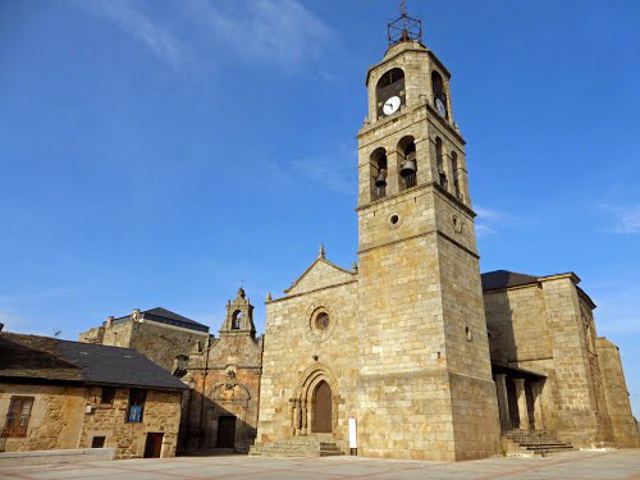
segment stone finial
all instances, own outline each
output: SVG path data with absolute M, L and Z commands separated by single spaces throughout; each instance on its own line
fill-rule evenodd
M 270 291 L 267 293 L 266 300 L 267 302 L 271 302 L 272 300 L 272 295 Z
M 141 310 L 136 308 L 137 309 L 134 309 L 131 315 L 133 321 L 138 321 L 142 320 L 142 315 Z
M 352 271 L 353 273 L 357 273 L 358 271 L 358 266 L 356 262 L 353 262 L 352 267 Z
M 325 259 L 326 257 L 325 248 L 323 243 L 321 243 L 320 246 L 319 251 L 318 258 Z
M 244 299 L 246 295 L 246 294 L 243 288 L 241 287 L 239 287 L 237 295 L 237 298 L 241 298 Z

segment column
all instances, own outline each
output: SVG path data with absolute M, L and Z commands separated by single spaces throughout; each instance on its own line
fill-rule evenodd
M 392 195 L 400 191 L 400 185 L 401 179 L 399 174 L 400 164 L 400 157 L 395 149 L 386 152 L 387 158 L 387 177 L 386 196 Z
M 512 426 L 510 416 L 507 390 L 506 385 L 506 374 L 496 374 L 495 379 L 497 391 L 500 425 L 503 433 L 511 429 Z
M 544 385 L 543 381 L 539 381 L 531 384 L 534 401 L 534 416 L 535 426 L 536 430 L 543 430 L 544 426 L 542 412 L 542 390 Z
M 526 396 L 525 389 L 525 378 L 513 378 L 515 386 L 518 409 L 520 426 L 518 427 L 522 430 L 529 430 L 528 412 Z

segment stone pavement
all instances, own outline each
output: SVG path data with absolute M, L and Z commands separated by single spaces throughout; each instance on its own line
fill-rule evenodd
M 496 458 L 454 463 L 368 459 L 360 457 L 290 458 L 267 458 L 240 456 L 188 457 L 90 462 L 72 465 L 0 468 L 0 478 L 9 480 L 84 479 L 120 479 L 145 480 L 182 479 L 186 480 L 207 479 L 318 479 L 322 480 L 345 479 L 405 480 L 416 479 L 464 479 L 485 480 L 496 479 L 565 480 L 608 479 L 640 480 L 640 450 L 634 450 L 569 452 L 543 458 L 537 457 L 524 457 Z

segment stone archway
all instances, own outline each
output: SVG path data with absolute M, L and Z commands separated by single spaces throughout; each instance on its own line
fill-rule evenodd
M 334 433 L 337 422 L 338 402 L 339 398 L 337 394 L 337 382 L 326 366 L 317 362 L 302 374 L 300 382 L 296 388 L 296 396 L 290 399 L 290 415 L 293 435 L 306 435 L 316 433 Z
M 326 381 L 322 380 L 316 386 L 313 394 L 312 405 L 313 410 L 312 415 L 312 433 L 332 433 L 332 394 L 330 386 Z

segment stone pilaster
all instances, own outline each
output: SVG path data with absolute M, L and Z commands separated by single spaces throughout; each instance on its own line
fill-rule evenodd
M 514 378 L 519 417 L 519 428 L 522 430 L 529 430 L 529 424 L 527 403 L 525 389 L 525 379 L 521 378 Z
M 497 392 L 499 412 L 500 422 L 502 433 L 512 428 L 509 409 L 508 397 L 506 385 L 506 374 L 496 374 L 495 377 Z

